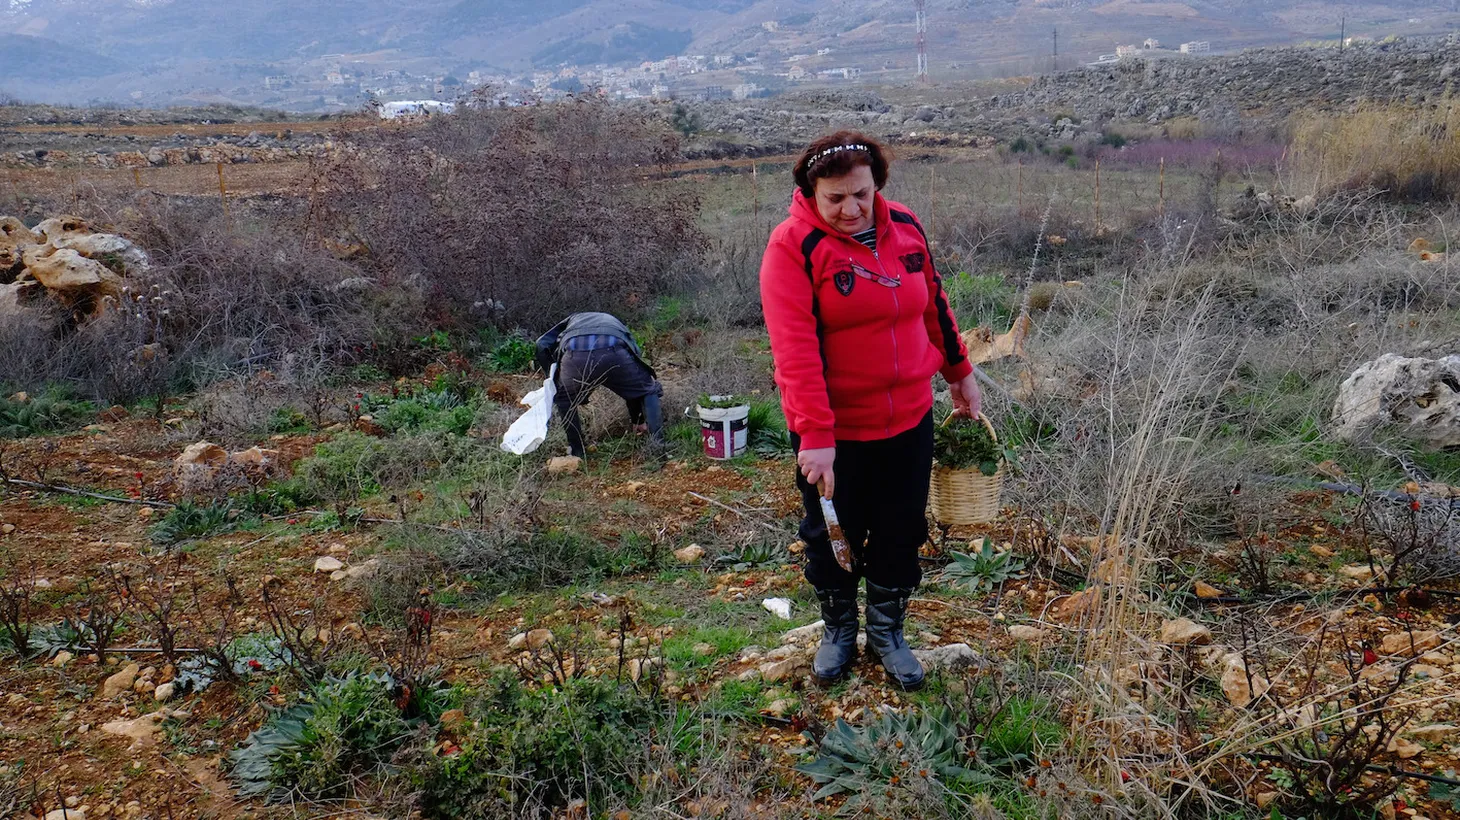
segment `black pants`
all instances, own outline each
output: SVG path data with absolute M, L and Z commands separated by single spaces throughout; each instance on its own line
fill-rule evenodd
M 858 574 L 845 572 L 834 558 L 816 490 L 798 470 L 797 479 L 806 513 L 799 530 L 801 540 L 807 545 L 805 577 L 816 588 L 855 591 L 862 577 L 883 587 L 916 587 L 922 579 L 918 551 L 928 538 L 926 511 L 933 455 L 933 421 L 931 411 L 917 426 L 892 438 L 867 442 L 837 441 L 834 468 L 834 505 L 848 541 L 861 560 Z M 793 447 L 800 452 L 800 437 L 792 434 Z
M 571 452 L 581 457 L 585 452 L 582 423 L 578 408 L 587 402 L 598 387 L 603 386 L 625 400 L 632 424 L 647 423 L 653 441 L 662 441 L 662 412 L 659 401 L 664 389 L 648 368 L 638 361 L 626 347 L 620 345 L 588 351 L 563 351 L 560 358 L 554 404 L 565 425 Z

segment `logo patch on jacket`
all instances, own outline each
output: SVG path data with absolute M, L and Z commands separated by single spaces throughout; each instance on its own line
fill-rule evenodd
M 925 254 L 921 253 L 913 253 L 899 257 L 908 273 L 921 273 L 924 269 L 926 259 Z
M 853 289 L 856 278 L 853 272 L 849 270 L 843 270 L 834 274 L 833 281 L 836 288 L 841 295 L 845 296 L 849 296 Z

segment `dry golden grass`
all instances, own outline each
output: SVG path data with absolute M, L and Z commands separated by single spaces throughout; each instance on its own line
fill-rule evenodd
M 1460 123 L 1460 102 L 1447 97 L 1433 104 L 1419 105 L 1397 104 L 1367 105 L 1352 113 L 1311 115 L 1299 119 L 1295 125 L 1289 161 L 1290 186 L 1298 193 L 1324 194 L 1338 188 L 1373 186 L 1389 192 L 1390 196 L 1410 200 L 1431 200 L 1451 198 L 1460 190 L 1460 141 L 1455 135 Z

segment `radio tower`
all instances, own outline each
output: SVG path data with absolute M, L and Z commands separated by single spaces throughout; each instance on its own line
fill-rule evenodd
M 917 82 L 924 83 L 929 82 L 928 69 L 927 44 L 926 40 L 927 28 L 925 9 L 925 0 L 914 0 L 916 15 L 917 65 Z

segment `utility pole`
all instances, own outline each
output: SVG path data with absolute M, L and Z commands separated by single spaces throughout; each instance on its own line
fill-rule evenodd
M 927 49 L 926 37 L 927 27 L 925 8 L 926 0 L 914 0 L 916 12 L 917 71 L 917 80 L 925 84 L 929 82 Z
M 1340 52 L 1344 51 L 1346 36 L 1346 15 L 1341 16 L 1341 26 L 1339 44 Z
M 1051 73 L 1057 73 L 1058 69 L 1058 29 L 1056 25 L 1053 29 L 1053 43 L 1052 48 Z

